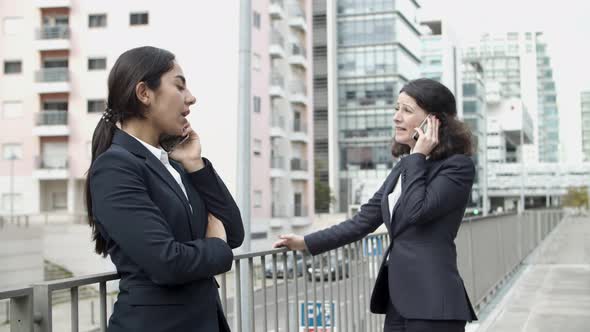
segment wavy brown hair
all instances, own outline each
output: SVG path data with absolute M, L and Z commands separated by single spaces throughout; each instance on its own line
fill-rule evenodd
M 456 100 L 452 92 L 445 86 L 437 81 L 430 79 L 423 78 L 412 80 L 402 87 L 400 93 L 404 92 L 415 100 L 418 105 L 429 114 L 435 115 L 441 122 L 439 129 L 439 143 L 433 150 L 430 155 L 430 159 L 437 160 L 444 159 L 455 154 L 462 154 L 470 156 L 473 154 L 473 149 L 472 134 L 468 126 L 457 118 Z M 391 150 L 393 156 L 397 158 L 410 153 L 410 146 L 396 142 L 394 137 Z

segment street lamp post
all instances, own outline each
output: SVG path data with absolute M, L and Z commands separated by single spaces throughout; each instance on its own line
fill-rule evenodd
M 16 156 L 14 152 L 11 152 L 11 154 L 9 158 L 10 162 L 10 220 L 11 224 L 13 222 L 14 214 L 14 161 L 16 160 Z

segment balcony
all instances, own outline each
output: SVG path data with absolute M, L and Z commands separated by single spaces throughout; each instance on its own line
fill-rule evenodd
M 52 157 L 45 156 L 41 157 L 37 156 L 35 159 L 35 168 L 32 175 L 34 179 L 43 180 L 59 180 L 68 179 L 68 172 L 69 164 L 67 156 L 50 156 Z
M 61 136 L 69 136 L 70 133 L 68 125 L 68 111 L 43 111 L 36 114 L 36 121 L 35 126 L 33 129 L 33 135 L 36 136 L 50 137 Z
M 301 142 L 306 143 L 308 142 L 308 132 L 307 128 L 306 123 L 300 120 L 295 120 L 293 123 L 292 132 L 290 136 L 291 141 Z
M 289 58 L 289 63 L 292 65 L 301 67 L 305 69 L 307 67 L 306 48 L 298 44 L 293 43 L 292 45 L 291 43 Z
M 290 176 L 291 174 L 291 179 L 296 180 L 307 180 L 309 179 L 308 168 L 308 161 L 300 158 L 295 158 L 291 159 L 291 169 Z
M 269 93 L 271 97 L 277 97 L 284 98 L 285 93 L 284 90 L 284 78 L 281 74 L 274 72 L 271 74 L 270 83 L 270 89 Z
M 290 82 L 290 94 L 289 98 L 292 103 L 295 104 L 307 105 L 308 100 L 307 95 L 307 90 L 305 84 L 302 80 L 296 80 Z
M 41 8 L 45 9 L 46 8 L 69 8 L 71 5 L 71 0 L 35 0 L 34 3 L 36 7 L 41 9 Z
M 292 4 L 289 8 L 289 22 L 288 20 L 289 26 L 290 26 L 295 29 L 305 32 L 307 28 L 305 13 L 304 11 L 299 4 Z
M 271 178 L 277 177 L 281 177 L 285 176 L 285 158 L 282 156 L 271 156 Z
M 70 44 L 70 30 L 69 26 L 63 25 L 58 25 L 54 26 L 44 26 L 38 29 L 36 33 L 36 46 L 37 50 L 41 51 L 62 50 L 69 50 L 71 45 Z
M 45 68 L 36 72 L 36 78 L 35 88 L 36 92 L 41 93 L 70 93 L 70 85 L 69 81 L 70 77 L 70 73 L 68 68 Z
M 286 125 L 285 117 L 276 111 L 272 111 L 271 122 L 271 134 L 270 132 L 271 137 L 285 137 L 286 135 Z
M 276 30 L 273 29 L 271 33 L 271 41 L 269 49 L 269 51 L 271 58 L 284 58 L 285 56 L 284 42 L 284 38 L 280 32 Z
M 270 0 L 269 14 L 272 19 L 283 19 L 284 17 L 284 5 L 283 0 Z
M 271 206 L 272 208 L 272 212 L 271 210 L 272 216 L 271 214 L 272 218 L 284 218 L 288 217 L 286 206 L 284 204 L 280 204 L 276 203 L 273 202 Z

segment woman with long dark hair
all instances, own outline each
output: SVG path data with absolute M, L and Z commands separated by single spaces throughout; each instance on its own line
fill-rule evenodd
M 452 92 L 439 82 L 428 79 L 418 79 L 409 82 L 402 88 L 398 97 L 394 118 L 395 134 L 392 150 L 393 156 L 400 159 L 379 189 L 354 217 L 337 225 L 305 236 L 291 234 L 282 236 L 273 246 L 301 250 L 307 249 L 313 256 L 361 239 L 385 222 L 391 241 L 382 263 L 371 298 L 371 312 L 386 314 L 384 332 L 403 331 L 409 332 L 426 331 L 443 331 L 447 332 L 464 331 L 467 321 L 477 320 L 457 267 L 457 255 L 454 241 L 462 221 L 475 175 L 475 168 L 470 156 L 472 152 L 471 133 L 465 125 L 457 119 L 456 103 Z
M 104 256 L 110 255 L 120 277 L 118 298 L 108 325 L 108 331 L 230 331 L 222 310 L 214 276 L 229 271 L 233 261 L 232 248 L 238 247 L 243 241 L 244 233 L 240 212 L 226 187 L 215 171 L 210 161 L 202 157 L 199 137 L 186 118 L 196 100 L 187 88 L 183 72 L 172 53 L 155 47 L 139 47 L 123 53 L 115 63 L 109 74 L 107 107 L 94 132 L 92 142 L 92 160 L 86 183 L 86 200 L 89 224 L 92 228 L 96 252 Z M 171 139 L 177 143 L 176 147 L 166 144 Z

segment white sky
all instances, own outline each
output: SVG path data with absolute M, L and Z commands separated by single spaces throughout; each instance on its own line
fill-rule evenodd
M 570 162 L 581 162 L 581 143 L 580 90 L 590 90 L 590 0 L 565 0 L 548 2 L 537 0 L 418 0 L 423 10 L 429 17 L 438 16 L 453 25 L 459 40 L 470 40 L 481 32 L 512 31 L 539 31 L 544 32 L 549 54 L 551 58 L 554 77 L 556 83 L 558 108 L 560 116 L 560 137 L 563 159 Z

